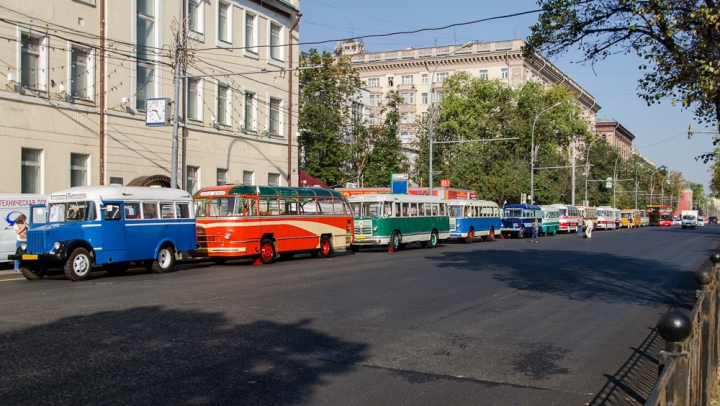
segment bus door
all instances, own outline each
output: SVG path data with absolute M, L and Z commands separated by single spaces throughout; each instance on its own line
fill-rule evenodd
M 101 233 L 102 243 L 102 252 L 97 254 L 100 263 L 106 262 L 110 257 L 115 262 L 125 261 L 127 255 L 126 250 L 127 246 L 126 229 L 124 215 L 124 204 L 120 201 L 105 201 L 101 207 L 102 225 Z

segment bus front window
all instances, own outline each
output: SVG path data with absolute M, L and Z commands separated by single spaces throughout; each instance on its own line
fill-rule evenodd
M 453 205 L 448 207 L 450 207 L 450 217 L 457 218 L 463 217 L 463 206 L 457 206 Z
M 375 218 L 379 218 L 381 215 L 381 207 L 382 207 L 380 202 L 363 202 L 355 205 L 355 209 L 353 210 L 353 214 L 355 218 L 368 218 L 366 217 Z

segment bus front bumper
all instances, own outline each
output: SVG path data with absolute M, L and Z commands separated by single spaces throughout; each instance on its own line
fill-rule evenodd
M 8 255 L 8 260 L 18 260 L 22 263 L 30 263 L 47 265 L 52 264 L 65 264 L 66 256 L 63 250 L 53 254 L 16 254 Z
M 390 240 L 390 237 L 367 236 L 359 235 L 355 235 L 352 245 L 361 246 L 385 245 L 389 244 Z

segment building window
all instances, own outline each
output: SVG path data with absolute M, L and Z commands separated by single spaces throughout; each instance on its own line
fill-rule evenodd
M 200 3 L 201 0 L 188 0 L 188 28 L 192 31 L 199 33 L 203 33 L 204 29 L 203 25 L 204 19 L 204 10 Z
M 486 70 L 480 70 L 480 71 L 479 75 L 480 79 L 487 79 L 489 78 L 488 71 Z
M 270 27 L 270 57 L 278 60 L 282 60 L 282 50 L 283 50 L 281 42 L 281 26 L 280 26 L 271 22 Z
M 191 195 L 198 191 L 200 187 L 199 182 L 199 176 L 200 168 L 192 166 L 187 166 L 186 174 L 186 191 L 190 193 Z
M 243 184 L 246 185 L 253 185 L 254 183 L 254 172 L 250 171 L 243 171 Z
M 380 87 L 380 79 L 378 78 L 369 78 L 367 81 L 367 86 L 370 87 Z
M 222 2 L 218 2 L 218 40 L 225 42 L 231 42 L 231 38 L 230 29 L 231 26 L 230 21 L 231 4 Z
M 255 126 L 254 119 L 255 118 L 254 111 L 254 93 L 246 92 L 244 97 L 245 101 L 244 118 L 244 125 L 247 130 L 255 130 Z
M 37 194 L 41 193 L 41 168 L 42 150 L 30 149 L 22 148 L 21 153 L 21 193 L 28 193 Z
M 392 87 L 393 85 L 394 87 L 394 77 L 388 77 L 388 86 Z
M 428 82 L 428 74 L 422 74 L 421 77 L 421 83 L 423 84 L 427 84 Z
M 280 106 L 281 100 L 271 98 L 269 105 L 269 133 L 274 134 L 280 134 Z
M 268 186 L 280 186 L 280 174 L 270 173 L 268 175 Z
M 137 0 L 137 33 L 136 98 L 136 109 L 145 110 L 146 99 L 155 97 L 155 59 L 154 55 L 155 43 L 155 0 Z
M 403 101 L 403 104 L 414 104 L 414 93 L 412 92 L 408 93 L 401 93 L 401 97 Z
M 447 72 L 441 72 L 437 74 L 435 78 L 435 82 L 441 83 L 445 81 L 449 75 L 449 73 Z
M 217 186 L 221 186 L 227 184 L 228 182 L 228 170 L 226 169 L 222 169 L 218 168 L 217 170 L 216 183 Z
M 217 116 L 217 120 L 218 124 L 226 125 L 230 125 L 231 120 L 230 117 L 230 107 L 229 103 L 230 99 L 230 90 L 229 86 L 222 84 L 218 84 L 217 93 L 217 104 L 216 108 Z
M 437 90 L 435 93 L 435 101 L 437 102 L 441 102 L 442 100 L 442 92 L 441 90 Z
M 380 105 L 381 99 L 381 95 L 370 95 L 369 98 L 370 102 L 370 106 L 376 106 Z
M 404 144 L 412 143 L 414 134 L 411 132 L 401 132 L 401 142 Z
M 91 74 L 91 55 L 88 49 L 73 47 L 71 49 L 70 90 L 72 97 L 83 99 L 92 99 L 92 87 L 94 83 L 94 79 Z
M 411 75 L 403 75 L 402 78 L 402 84 L 413 84 L 413 76 Z
M 71 153 L 71 187 L 82 186 L 87 186 L 89 182 L 88 181 L 88 163 L 89 155 L 77 154 Z
M 422 93 L 421 96 L 421 103 L 425 105 L 429 104 L 428 103 L 428 93 Z
M 369 120 L 370 125 L 379 125 L 379 116 L 378 116 L 374 114 L 370 114 L 368 118 Z
M 256 16 L 250 13 L 246 13 L 245 32 L 245 50 L 250 52 L 257 53 L 255 36 L 256 32 L 255 28 Z
M 202 103 L 201 100 L 202 94 L 201 90 L 200 79 L 196 78 L 188 78 L 188 83 L 187 87 L 188 91 L 187 104 L 187 118 L 195 120 L 202 120 L 201 112 L 202 112 L 200 107 Z
M 42 38 L 25 34 L 21 34 L 21 62 L 20 71 L 21 69 L 20 84 L 25 88 L 35 90 L 47 90 L 47 72 L 45 67 L 47 62 L 45 47 L 46 38 Z
M 509 74 L 508 68 L 502 68 L 501 71 L 501 78 L 506 79 L 508 78 Z
M 404 112 L 399 116 L 401 117 L 400 122 L 402 124 L 410 124 L 414 123 L 415 119 L 415 113 L 413 112 Z

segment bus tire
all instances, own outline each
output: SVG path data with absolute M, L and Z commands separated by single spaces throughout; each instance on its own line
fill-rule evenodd
M 397 252 L 399 249 L 401 236 L 400 235 L 396 230 L 392 232 L 389 244 L 389 249 L 387 249 L 391 252 Z
M 357 252 L 360 250 L 360 247 L 356 245 L 351 245 L 350 247 L 352 252 L 356 253 Z
M 103 264 L 103 268 L 109 275 L 114 276 L 118 276 L 124 274 L 128 270 L 130 266 L 130 262 L 119 262 L 117 263 L 113 263 Z
M 26 279 L 31 281 L 38 280 L 42 279 L 46 273 L 46 269 L 42 267 L 34 266 L 24 266 L 19 268 L 19 270 Z
M 226 263 L 228 259 L 224 257 L 212 257 L 211 260 L 214 264 L 218 265 L 222 265 Z
M 294 256 L 294 252 L 282 252 L 284 253 L 280 253 L 279 255 L 282 260 L 291 260 Z
M 169 272 L 174 264 L 175 256 L 175 251 L 173 247 L 169 245 L 161 246 L 156 259 L 152 261 L 151 266 L 152 272 L 160 274 Z
M 63 268 L 66 277 L 72 281 L 81 281 L 87 279 L 92 269 L 92 256 L 88 250 L 82 247 L 78 247 L 73 250 Z
M 491 227 L 488 235 L 484 237 L 484 241 L 489 242 L 494 241 L 495 237 L 494 227 Z
M 464 241 L 467 243 L 472 243 L 474 240 L 474 229 L 471 227 L 468 232 L 468 234 Z
M 438 240 L 438 234 L 436 230 L 433 230 L 431 234 L 430 239 L 427 243 L 427 248 L 434 248 L 437 246 Z
M 268 264 L 272 262 L 275 258 L 276 254 L 276 250 L 273 241 L 269 239 L 262 239 L 260 246 L 260 255 L 259 260 L 264 264 Z
M 319 255 L 324 258 L 330 257 L 334 254 L 334 250 L 332 246 L 332 244 L 329 237 L 324 235 L 323 235 L 320 240 L 320 244 Z

